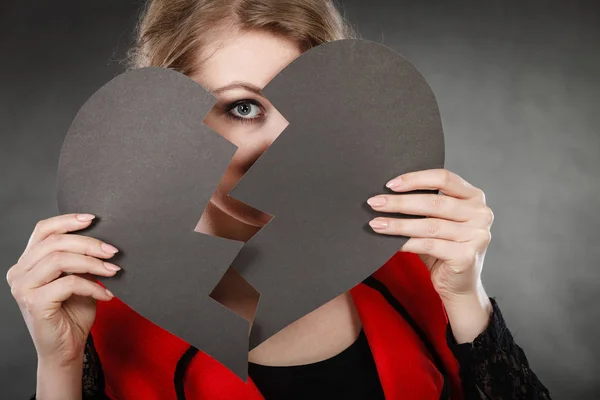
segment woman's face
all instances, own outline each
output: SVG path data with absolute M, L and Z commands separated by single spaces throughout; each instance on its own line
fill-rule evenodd
M 260 94 L 260 90 L 286 66 L 302 53 L 295 42 L 263 32 L 251 31 L 223 40 L 216 40 L 199 55 L 201 60 L 208 59 L 202 63 L 198 74 L 190 77 L 216 96 L 218 101 L 203 122 L 239 148 L 234 156 L 211 200 L 212 204 L 225 213 L 249 225 L 260 227 L 265 225 L 270 216 L 226 195 L 258 158 L 272 143 L 288 124 L 282 115 Z

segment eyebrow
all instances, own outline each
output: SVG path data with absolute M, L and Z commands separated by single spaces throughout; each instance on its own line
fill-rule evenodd
M 262 96 L 261 90 L 262 89 L 250 83 L 242 81 L 235 81 L 228 84 L 215 89 L 210 91 L 214 94 L 218 94 L 228 90 L 239 88 L 245 89 L 258 95 Z

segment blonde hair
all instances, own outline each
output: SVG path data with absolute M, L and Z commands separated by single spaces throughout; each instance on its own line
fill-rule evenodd
M 129 53 L 129 65 L 133 68 L 157 66 L 173 69 L 187 75 L 194 74 L 201 63 L 197 53 L 218 33 L 237 30 L 241 31 L 258 30 L 266 31 L 296 41 L 303 52 L 310 48 L 326 42 L 348 38 L 358 38 L 358 34 L 340 13 L 333 0 L 149 0 L 142 14 L 136 30 L 136 43 Z

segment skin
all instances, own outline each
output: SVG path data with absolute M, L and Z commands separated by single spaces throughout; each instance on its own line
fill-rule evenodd
M 38 221 L 22 255 L 7 273 L 7 281 L 24 317 L 38 354 L 37 399 L 80 399 L 84 344 L 95 317 L 96 301 L 110 301 L 114 295 L 95 282 L 93 275 L 112 277 L 120 267 L 107 262 L 118 249 L 94 238 L 69 233 L 88 227 L 94 216 L 89 214 L 66 214 Z M 425 215 L 425 219 L 376 218 L 369 222 L 375 232 L 385 235 L 403 235 L 411 237 L 400 250 L 418 254 L 430 271 L 433 285 L 443 302 L 456 340 L 460 343 L 470 342 L 488 326 L 492 306 L 481 282 L 481 272 L 486 251 L 491 239 L 490 228 L 494 218 L 482 191 L 448 170 L 436 169 L 405 174 L 390 181 L 387 186 L 397 193 L 419 189 L 438 189 L 443 195 L 417 194 L 403 195 L 383 194 L 365 200 L 372 208 L 383 212 Z M 198 73 L 190 77 L 215 94 L 219 102 L 203 120 L 206 124 L 236 145 L 238 149 L 218 188 L 196 226 L 196 231 L 247 242 L 271 217 L 225 195 L 286 127 L 287 122 L 259 91 L 282 69 L 302 53 L 292 40 L 254 31 L 217 37 L 198 56 Z M 249 353 L 250 361 L 266 365 L 289 365 L 310 363 L 329 358 L 350 345 L 358 336 L 361 324 L 349 294 L 345 293 L 285 328 Z M 259 295 L 231 268 L 211 296 L 251 322 Z M 235 82 L 244 82 L 256 90 L 230 85 Z

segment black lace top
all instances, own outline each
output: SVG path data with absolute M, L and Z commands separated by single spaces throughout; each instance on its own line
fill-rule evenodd
M 448 324 L 447 331 L 447 342 L 460 366 L 460 372 L 465 398 L 490 400 L 550 399 L 550 393 L 533 372 L 523 351 L 515 342 L 505 323 L 499 308 L 494 298 L 489 298 L 494 308 L 488 327 L 470 343 L 457 344 Z M 365 368 L 374 373 L 375 364 L 370 361 L 370 351 L 366 352 L 368 341 L 359 340 L 348 349 L 330 361 L 302 366 L 304 376 L 302 385 L 306 390 L 306 385 L 310 385 L 311 380 L 305 378 L 318 370 L 319 381 L 312 381 L 322 387 L 323 381 L 322 366 L 327 365 L 340 365 L 340 358 L 355 359 L 361 358 L 364 362 L 358 363 L 342 363 L 346 375 L 349 368 L 356 368 L 357 376 L 365 375 Z M 83 379 L 83 400 L 106 399 L 104 392 L 104 381 L 100 362 L 90 334 L 85 353 Z M 286 374 L 287 378 L 301 376 L 287 373 L 283 370 L 289 367 L 270 367 L 266 369 L 250 365 L 250 373 L 254 372 L 257 386 L 265 396 L 266 400 L 288 398 L 283 394 L 284 386 L 269 383 L 269 379 L 264 379 L 266 370 L 270 369 L 274 374 Z M 365 398 L 373 399 L 382 398 L 379 385 L 374 385 L 371 378 L 367 386 L 373 395 Z M 333 382 L 338 374 L 335 368 L 330 368 L 330 375 L 325 381 Z M 377 376 L 366 373 L 367 379 Z M 294 368 L 286 370 L 292 372 Z
M 504 320 L 495 298 L 490 298 L 493 308 L 492 315 L 488 327 L 470 343 L 457 344 L 448 324 L 446 337 L 449 346 L 459 363 L 461 379 L 464 393 L 466 399 L 510 399 L 514 400 L 527 399 L 550 399 L 550 393 L 531 369 L 525 354 L 521 347 L 516 344 Z

